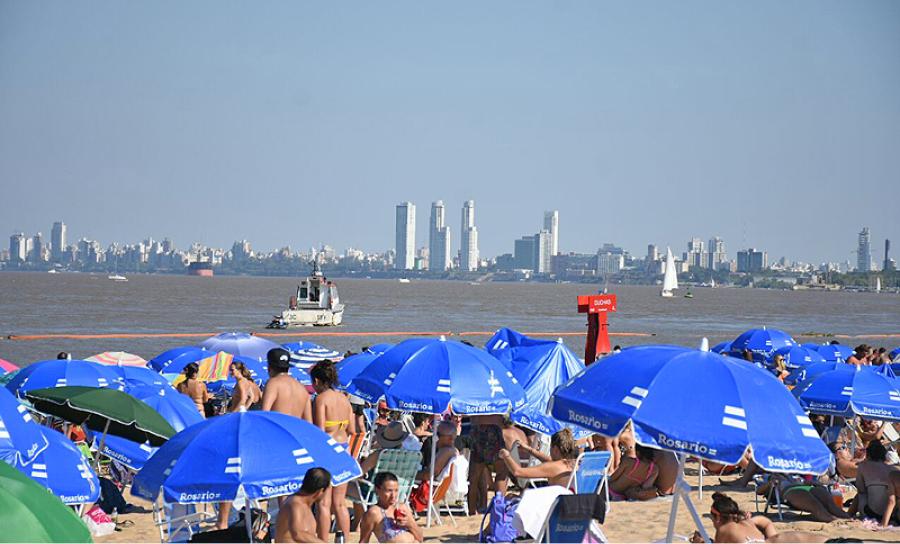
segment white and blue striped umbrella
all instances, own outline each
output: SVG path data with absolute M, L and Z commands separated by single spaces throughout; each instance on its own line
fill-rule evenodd
M 459 342 L 442 339 L 412 339 L 404 341 L 374 359 L 351 383 L 351 393 L 373 403 L 383 396 L 391 409 L 432 414 L 441 414 L 449 409 L 459 415 L 506 414 L 525 405 L 525 391 L 509 370 L 499 361 L 485 351 Z
M 215 353 L 222 351 L 237 356 L 249 357 L 253 359 L 262 360 L 266 360 L 267 354 L 269 350 L 280 347 L 278 344 L 261 337 L 241 332 L 226 332 L 208 338 L 199 344 L 199 346 Z
M 327 359 L 335 360 L 341 357 L 341 353 L 311 342 L 302 341 L 297 342 L 282 344 L 283 348 L 288 350 L 291 354 L 290 358 L 291 364 L 307 371 L 317 362 Z
M 851 347 L 840 344 L 803 344 L 801 347 L 813 350 L 822 355 L 827 362 L 838 362 L 843 363 L 852 356 L 854 352 Z
M 843 363 L 832 363 L 835 368 L 807 376 L 805 380 L 797 385 L 792 391 L 804 408 L 813 413 L 850 417 L 855 415 L 882 420 L 900 421 L 900 381 L 895 376 L 889 365 L 877 367 L 850 365 Z
M 20 471 L 45 487 L 67 505 L 88 504 L 96 502 L 99 498 L 100 490 L 98 477 L 90 466 L 90 462 L 72 441 L 59 432 L 47 427 L 39 427 L 49 445 L 37 456 L 34 461 L 26 465 L 18 463 L 14 465 Z
M 820 474 L 828 469 L 832 454 L 820 438 L 806 414 L 787 389 L 770 373 L 744 361 L 713 353 L 674 346 L 637 346 L 610 356 L 592 365 L 554 393 L 551 408 L 552 415 L 559 420 L 576 424 L 606 436 L 617 436 L 630 420 L 654 438 L 655 444 L 646 444 L 727 464 L 737 464 L 750 446 L 755 462 L 766 471 Z
M 751 329 L 741 334 L 731 343 L 730 354 L 736 357 L 740 357 L 744 349 L 749 350 L 752 354 L 755 361 L 763 362 L 771 358 L 775 351 L 782 348 L 794 346 L 798 343 L 787 333 L 778 329 L 773 329 L 764 328 L 760 329 Z
M 298 491 L 308 469 L 320 467 L 330 471 L 333 485 L 343 484 L 361 475 L 361 469 L 346 449 L 317 427 L 304 420 L 289 415 L 273 412 L 252 411 L 231 413 L 206 420 L 181 431 L 164 444 L 147 462 L 134 479 L 132 494 L 154 502 L 162 491 L 165 501 L 184 504 L 217 502 L 234 500 L 241 486 L 250 499 L 263 499 L 292 494 Z
M 21 369 L 10 382 L 5 385 L 8 390 L 21 397 L 28 391 L 36 389 L 71 386 L 80 386 L 100 388 L 107 387 L 113 387 L 121 390 L 123 386 L 114 372 L 113 367 L 88 361 L 78 360 L 52 359 L 33 363 Z
M 195 346 L 184 346 L 171 349 L 158 355 L 149 361 L 147 366 L 161 373 L 174 374 L 180 373 L 186 365 L 192 362 L 197 362 L 213 355 L 218 352 L 208 350 L 204 348 Z

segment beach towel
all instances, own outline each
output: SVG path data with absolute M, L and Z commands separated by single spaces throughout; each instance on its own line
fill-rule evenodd
M 563 495 L 571 495 L 572 491 L 562 486 L 547 486 L 545 487 L 528 489 L 523 494 L 515 515 L 513 522 L 519 536 L 527 536 L 535 539 L 539 537 L 545 522 L 558 496 Z

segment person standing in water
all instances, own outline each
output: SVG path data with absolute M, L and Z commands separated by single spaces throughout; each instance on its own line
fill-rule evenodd
M 350 435 L 356 433 L 356 425 L 351 404 L 345 395 L 335 389 L 338 382 L 338 376 L 334 363 L 327 359 L 317 363 L 310 370 L 310 374 L 316 394 L 313 416 L 313 422 L 346 449 L 348 445 Z M 318 535 L 320 539 L 327 540 L 330 528 L 332 512 L 335 516 L 337 529 L 347 535 L 350 531 L 350 516 L 345 504 L 347 483 L 333 488 L 325 496 L 319 505 L 318 512 Z

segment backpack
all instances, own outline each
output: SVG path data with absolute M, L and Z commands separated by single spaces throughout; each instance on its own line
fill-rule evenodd
M 518 497 L 511 496 L 505 497 L 499 494 L 495 494 L 482 520 L 479 536 L 479 542 L 486 543 L 509 542 L 515 541 L 518 535 L 517 531 L 513 525 L 513 519 L 520 500 Z M 484 529 L 485 520 L 489 517 L 487 534 Z

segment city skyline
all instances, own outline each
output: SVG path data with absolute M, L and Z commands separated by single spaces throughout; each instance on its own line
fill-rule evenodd
M 900 237 L 900 216 L 878 207 L 900 197 L 900 123 L 899 4 L 895 2 L 696 2 L 629 4 L 598 2 L 423 5 L 403 2 L 346 7 L 275 1 L 263 11 L 252 5 L 193 2 L 189 5 L 101 2 L 93 10 L 76 3 L 41 4 L 14 0 L 0 4 L 0 120 L 0 188 L 7 205 L 0 219 L 0 232 L 47 232 L 51 222 L 63 216 L 83 237 L 137 240 L 149 233 L 220 246 L 245 238 L 267 248 L 297 240 L 326 241 L 340 247 L 389 248 L 399 199 L 420 203 L 418 233 L 426 232 L 427 204 L 440 195 L 452 211 L 454 241 L 458 206 L 468 198 L 478 203 L 478 246 L 485 256 L 511 251 L 510 240 L 536 230 L 532 214 L 556 208 L 563 219 L 566 251 L 594 251 L 598 236 L 636 251 L 648 242 L 677 247 L 698 234 L 720 236 L 733 248 L 759 247 L 806 261 L 845 261 L 857 245 L 846 219 L 869 225 L 874 239 Z

